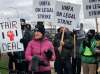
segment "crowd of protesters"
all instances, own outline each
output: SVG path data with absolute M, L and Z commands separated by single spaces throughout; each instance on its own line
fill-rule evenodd
M 62 27 L 58 28 L 57 32 L 55 35 L 53 40 L 49 39 L 49 36 L 46 35 L 46 31 L 43 22 L 37 22 L 37 24 L 34 29 L 34 31 L 31 30 L 31 25 L 26 23 L 24 19 L 21 19 L 21 24 L 22 34 L 23 36 L 21 40 L 20 38 L 20 42 L 23 44 L 24 48 L 24 51 L 12 52 L 7 53 L 9 57 L 9 61 L 8 66 L 9 70 L 9 74 L 51 74 L 51 72 L 50 61 L 54 61 L 54 68 L 56 73 L 59 74 L 81 74 L 81 69 L 83 69 L 83 74 L 98 74 L 100 70 L 100 34 L 95 32 L 95 30 L 94 29 L 90 29 L 87 33 L 83 30 L 83 26 L 82 22 L 80 25 L 80 29 L 75 29 L 72 31 L 66 27 Z M 15 66 L 15 70 L 14 71 L 14 67 L 13 69 L 14 65 Z

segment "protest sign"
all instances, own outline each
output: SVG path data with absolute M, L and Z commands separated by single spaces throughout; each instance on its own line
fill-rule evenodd
M 55 18 L 55 20 L 57 24 L 70 25 L 77 25 L 79 21 L 79 15 L 80 9 L 80 5 L 72 4 L 73 3 L 68 3 L 57 1 L 56 4 L 56 10 L 55 15 L 56 13 Z
M 52 22 L 54 19 L 54 12 L 55 4 L 55 0 L 33 0 L 33 11 L 34 21 L 43 21 Z
M 16 19 L 0 19 L 0 45 L 1 53 L 12 52 L 19 51 L 23 51 L 23 46 L 20 42 L 20 40 L 22 37 L 22 33 L 20 24 L 20 20 Z
M 83 0 L 83 6 L 84 16 L 86 19 L 89 18 L 96 18 L 100 17 L 100 0 Z

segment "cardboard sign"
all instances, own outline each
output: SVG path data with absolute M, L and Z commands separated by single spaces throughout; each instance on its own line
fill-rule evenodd
M 1 53 L 12 52 L 19 51 L 23 51 L 23 46 L 20 42 L 20 40 L 22 37 L 22 33 L 20 24 L 20 20 L 16 19 L 0 19 L 0 45 Z
M 54 19 L 54 12 L 55 4 L 55 0 L 33 0 L 33 11 L 34 21 L 43 21 L 52 22 Z
M 93 18 L 100 17 L 100 0 L 83 0 L 83 6 L 84 16 L 86 19 L 89 18 Z
M 67 25 L 77 25 L 79 21 L 79 15 L 80 9 L 80 5 L 72 4 L 73 3 L 68 3 L 57 1 L 56 4 L 56 11 L 55 15 L 56 13 L 55 18 L 56 23 L 62 25 L 60 24 Z

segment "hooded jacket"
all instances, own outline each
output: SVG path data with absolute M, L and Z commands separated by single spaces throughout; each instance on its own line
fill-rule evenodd
M 39 70 L 36 72 L 42 72 L 51 70 L 50 66 L 50 62 L 48 61 L 52 60 L 51 61 L 55 60 L 55 57 L 54 48 L 52 44 L 48 39 L 48 38 L 45 37 L 43 40 L 38 40 L 32 39 L 29 43 L 26 49 L 25 56 L 26 60 L 28 60 L 30 62 L 29 67 L 29 71 L 31 68 L 30 67 L 32 66 L 32 62 L 31 64 L 32 58 L 33 56 L 37 56 L 42 62 L 43 60 L 43 62 L 48 64 L 49 65 L 45 66 L 40 65 L 39 67 Z M 53 53 L 52 58 L 50 59 L 47 58 L 44 52 L 46 52 L 50 49 Z
M 58 47 L 59 49 L 61 38 L 61 33 L 57 33 L 55 36 L 54 43 L 56 56 L 56 59 L 64 58 L 65 59 L 70 58 L 72 56 L 73 46 L 73 39 L 71 35 L 71 32 L 66 33 L 65 31 L 64 39 L 64 43 L 65 43 L 61 52 L 61 54 L 59 54 Z
M 82 43 L 80 47 L 80 51 L 81 57 L 83 63 L 93 64 L 96 63 L 95 51 L 96 45 L 96 41 L 93 37 L 93 39 L 91 39 L 90 43 L 90 47 L 87 48 L 91 49 L 91 52 L 89 52 L 89 50 L 85 53 L 86 49 L 87 46 L 84 47 L 83 42 Z M 89 55 L 91 56 L 86 56 L 88 55 L 87 54 Z M 83 55 L 85 54 L 86 54 L 87 55 Z M 91 54 L 92 52 L 92 56 Z

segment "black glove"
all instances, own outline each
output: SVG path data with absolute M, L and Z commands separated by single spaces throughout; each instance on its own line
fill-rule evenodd
M 33 56 L 32 59 L 32 60 L 36 65 L 37 63 L 40 67 L 40 65 L 43 66 L 48 66 L 48 64 L 47 64 L 43 61 L 40 60 L 37 56 Z
M 13 57 L 13 54 L 10 52 L 9 52 L 6 54 L 10 57 Z
M 89 41 L 87 44 L 87 47 L 91 48 L 91 43 Z
M 83 42 L 83 47 L 84 49 L 87 45 L 87 41 L 85 39 Z
M 33 56 L 32 59 L 32 68 L 31 66 L 32 71 L 38 71 L 39 67 L 39 63 L 40 59 L 36 56 Z
M 44 52 L 47 58 L 50 59 L 51 59 L 53 54 L 51 50 L 52 49 L 48 49 L 48 51 L 46 52 Z
M 75 30 L 73 30 L 73 34 L 77 34 L 77 31 Z
M 48 64 L 43 61 L 39 61 L 39 66 L 48 66 Z
M 24 38 L 20 39 L 20 43 L 23 43 L 23 39 Z
M 90 48 L 91 46 L 91 45 L 90 41 L 88 41 L 84 40 L 83 42 L 83 46 L 85 49 L 86 46 Z

